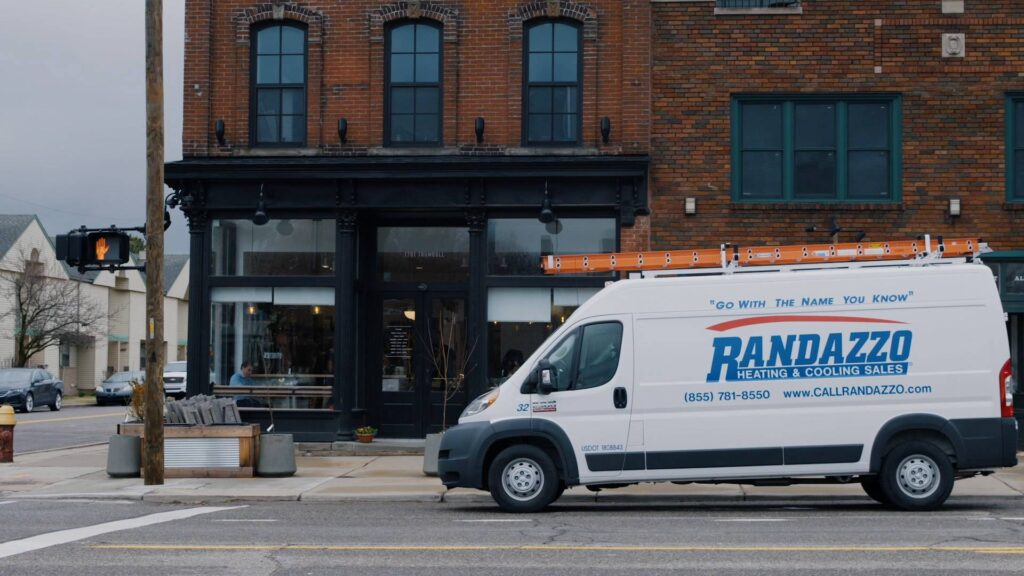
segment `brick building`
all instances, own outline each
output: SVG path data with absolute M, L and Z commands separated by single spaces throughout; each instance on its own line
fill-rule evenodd
M 840 228 L 839 241 L 913 238 L 920 235 L 981 236 L 998 252 L 985 261 L 996 270 L 1007 313 L 1016 374 L 1024 357 L 1024 241 L 1020 235 L 1024 218 L 1024 1 L 1020 0 L 724 0 L 712 1 L 652 0 L 651 248 L 718 246 L 721 242 L 772 244 L 831 241 L 833 228 Z M 685 215 L 687 197 L 697 212 Z
M 188 364 L 190 391 L 238 395 L 249 420 L 274 418 L 278 429 L 298 431 L 300 438 L 330 440 L 363 422 L 379 427 L 383 435 L 417 437 L 453 422 L 467 400 L 504 378 L 608 277 L 545 278 L 538 268 L 541 253 L 611 250 L 646 237 L 636 219 L 648 212 L 650 11 L 648 0 L 534 1 L 188 0 L 186 6 L 184 160 L 166 165 L 166 179 L 190 224 L 193 292 L 190 322 L 195 351 Z
M 1024 354 L 1024 242 L 1018 239 L 1024 200 L 1024 0 L 588 0 L 284 1 L 188 0 L 186 6 L 184 160 L 167 165 L 167 181 L 189 219 L 192 257 L 189 338 L 198 352 L 189 362 L 190 391 L 240 395 L 220 387 L 232 382 L 250 387 L 246 417 L 266 420 L 273 405 L 277 427 L 328 440 L 365 421 L 391 436 L 417 437 L 451 423 L 468 398 L 499 382 L 608 277 L 543 277 L 535 265 L 541 254 L 715 246 L 722 242 L 769 244 L 832 240 L 901 238 L 923 235 L 979 235 L 1000 251 L 993 259 L 1008 313 L 1015 362 Z M 243 361 L 253 363 L 253 375 L 235 374 Z

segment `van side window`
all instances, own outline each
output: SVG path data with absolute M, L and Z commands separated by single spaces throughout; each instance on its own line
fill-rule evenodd
M 557 371 L 556 391 L 578 390 L 598 387 L 610 381 L 614 376 L 618 368 L 623 328 L 619 322 L 607 322 L 587 325 L 568 334 L 546 358 Z
M 598 387 L 610 381 L 616 373 L 619 361 L 622 336 L 622 325 L 615 322 L 588 325 L 584 327 L 574 388 L 583 389 Z
M 552 366 L 557 372 L 557 390 L 560 391 L 568 390 L 572 383 L 572 378 L 576 347 L 579 331 L 572 332 L 566 337 L 562 341 L 547 357 Z

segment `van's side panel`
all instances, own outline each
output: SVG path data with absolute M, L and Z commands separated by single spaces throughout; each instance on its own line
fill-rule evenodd
M 998 418 L 997 377 L 1008 350 L 998 298 L 991 276 L 983 267 L 957 266 L 958 270 L 905 268 L 886 271 L 857 271 L 739 275 L 724 279 L 647 280 L 633 283 L 636 293 L 624 288 L 618 295 L 640 309 L 635 317 L 636 388 L 634 393 L 633 428 L 644 430 L 643 447 L 629 450 L 643 453 L 644 470 L 627 470 L 622 480 L 730 478 L 869 473 L 872 447 L 880 430 L 890 419 L 913 413 L 933 414 L 945 419 Z

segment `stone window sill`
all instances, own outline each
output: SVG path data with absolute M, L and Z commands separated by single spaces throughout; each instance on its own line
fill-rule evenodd
M 730 210 L 737 211 L 820 211 L 824 210 L 838 212 L 872 211 L 900 212 L 905 208 L 903 203 L 807 203 L 785 202 L 740 202 L 732 201 L 730 205 Z
M 803 13 L 803 6 L 793 6 L 791 7 L 759 8 L 722 8 L 716 7 L 713 13 L 717 16 L 761 15 L 768 15 L 772 16 L 781 15 L 798 15 Z

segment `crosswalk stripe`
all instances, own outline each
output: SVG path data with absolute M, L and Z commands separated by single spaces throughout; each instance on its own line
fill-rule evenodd
M 236 509 L 244 506 L 232 507 L 200 507 L 152 514 L 130 519 L 109 522 L 78 528 L 52 532 L 18 540 L 11 541 L 0 544 L 0 559 L 24 553 L 86 539 L 113 532 L 134 529 L 162 523 L 185 519 L 200 515 Z

